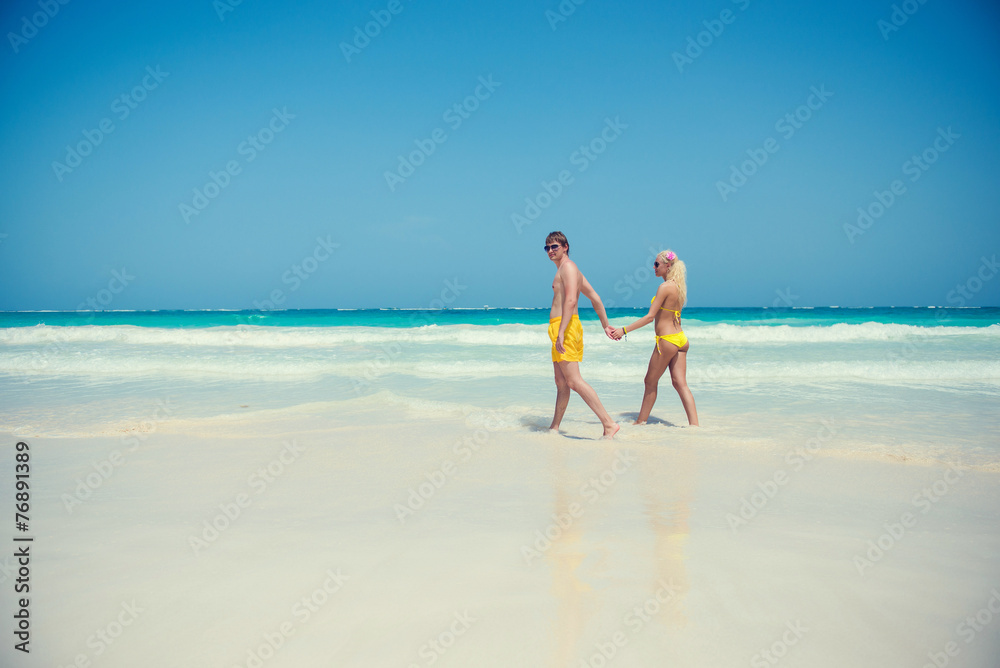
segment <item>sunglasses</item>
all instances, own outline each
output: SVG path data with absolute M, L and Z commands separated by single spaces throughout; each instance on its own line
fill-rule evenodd
M 654 262 L 654 267 L 657 268 L 660 266 L 660 263 L 657 261 Z
M 561 247 L 561 245 L 559 244 L 555 244 L 551 245 L 547 245 L 543 246 L 543 251 L 548 252 L 551 250 L 555 250 Z

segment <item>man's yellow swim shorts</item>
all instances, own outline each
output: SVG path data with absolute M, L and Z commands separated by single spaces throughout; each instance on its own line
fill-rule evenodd
M 551 351 L 552 360 L 556 362 L 565 361 L 578 362 L 582 361 L 583 351 L 583 332 L 582 325 L 577 315 L 573 314 L 564 334 L 564 347 L 565 353 L 558 353 L 555 344 L 559 331 L 561 318 L 551 318 L 548 330 L 549 337 L 553 344 Z

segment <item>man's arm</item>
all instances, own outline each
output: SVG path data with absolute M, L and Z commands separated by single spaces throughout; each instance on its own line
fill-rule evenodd
M 572 266 L 563 266 L 559 271 L 563 272 L 562 279 L 563 288 L 562 311 L 559 331 L 557 336 L 556 347 L 560 353 L 564 352 L 563 345 L 564 335 L 573 314 L 576 310 L 579 298 L 581 273 L 573 264 Z
M 591 302 L 594 309 L 598 314 L 603 327 L 606 329 L 610 326 L 607 317 L 605 308 L 598 294 L 581 273 L 581 291 Z

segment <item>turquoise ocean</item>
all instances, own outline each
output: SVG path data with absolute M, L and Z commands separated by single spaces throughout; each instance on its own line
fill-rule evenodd
M 548 425 L 554 398 L 546 308 L 423 309 L 236 311 L 0 312 L 0 431 L 29 436 L 95 435 L 167 419 L 201 419 L 313 405 L 350 423 L 357 407 L 435 411 L 484 409 L 502 411 L 514 428 L 537 429 Z M 1000 308 L 689 308 L 684 310 L 683 327 L 689 337 L 688 378 L 707 437 L 751 448 L 766 442 L 780 447 L 806 439 L 824 419 L 839 425 L 841 455 L 960 461 L 992 469 L 1000 466 Z M 586 352 L 580 369 L 616 420 L 631 421 L 641 401 L 642 379 L 654 344 L 651 325 L 618 342 L 607 340 L 592 309 L 582 309 Z M 673 429 L 687 424 L 679 401 L 665 377 L 649 428 L 668 440 Z M 614 308 L 608 312 L 613 325 L 628 324 L 646 310 Z M 576 396 L 566 417 L 597 422 Z

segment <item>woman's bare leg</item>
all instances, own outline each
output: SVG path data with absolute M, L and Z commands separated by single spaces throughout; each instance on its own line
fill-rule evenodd
M 677 347 L 662 341 L 659 353 L 654 346 L 644 380 L 644 393 L 640 411 L 634 424 L 644 424 L 648 419 L 657 396 L 658 381 L 668 367 L 670 361 L 675 355 Z
M 695 401 L 686 381 L 686 355 L 689 348 L 689 342 L 675 356 L 669 365 L 673 387 L 677 392 L 681 400 L 688 419 L 691 426 L 699 426 L 698 418 L 696 408 Z

